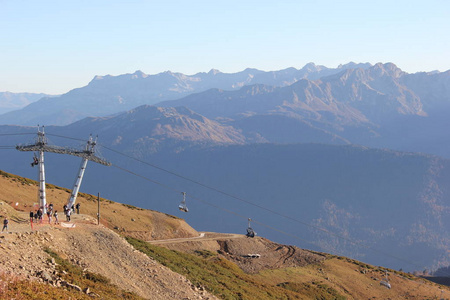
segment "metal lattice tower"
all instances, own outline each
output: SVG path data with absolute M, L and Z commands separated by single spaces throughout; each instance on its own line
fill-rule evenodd
M 88 141 L 85 150 L 81 151 L 65 147 L 51 146 L 49 145 L 45 136 L 44 126 L 42 126 L 42 131 L 38 124 L 38 130 L 37 137 L 34 144 L 24 145 L 17 145 L 16 149 L 20 151 L 30 151 L 39 152 L 39 158 L 38 162 L 39 168 L 39 206 L 43 208 L 43 212 L 46 213 L 46 202 L 45 179 L 44 152 L 50 152 L 60 154 L 67 154 L 83 158 L 78 175 L 76 179 L 72 193 L 68 201 L 68 207 L 71 207 L 75 202 L 81 183 L 88 160 L 90 160 L 103 165 L 109 166 L 112 164 L 105 160 L 95 156 L 95 149 L 96 141 L 93 140 L 91 135 Z

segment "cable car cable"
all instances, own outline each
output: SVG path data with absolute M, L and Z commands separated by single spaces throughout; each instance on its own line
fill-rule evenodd
M 299 223 L 313 228 L 335 236 L 347 240 L 344 236 L 340 236 L 325 229 L 305 222 L 303 222 L 294 218 L 275 211 L 269 208 L 264 207 L 260 205 L 244 199 L 233 195 L 202 183 L 195 180 L 163 168 L 142 160 L 110 148 L 100 144 L 99 146 L 111 151 L 142 163 L 175 176 L 191 182 L 224 195 L 246 203 L 264 210 Z
M 308 241 L 299 237 L 298 236 L 284 231 L 272 226 L 256 220 L 252 219 L 252 221 L 265 227 L 288 236 L 296 238 L 296 239 L 307 243 L 320 248 L 327 251 L 332 251 L 341 256 L 345 255 L 341 253 L 335 249 L 326 248 L 313 242 Z M 247 217 L 240 214 L 229 209 L 221 207 L 190 194 L 188 197 L 192 199 L 225 212 L 236 216 L 243 219 L 247 220 Z M 178 190 L 154 180 L 147 177 L 114 164 L 112 166 L 123 171 L 136 176 L 153 183 L 161 186 L 167 189 L 175 192 L 180 193 Z
M 384 256 L 390 257 L 396 260 L 401 261 L 410 265 L 420 268 L 424 268 L 424 266 L 417 264 L 413 262 L 381 251 L 370 246 L 365 245 L 360 242 L 354 242 L 349 239 L 345 239 L 353 244 L 371 250 Z M 151 179 L 147 177 L 114 164 L 111 165 L 121 170 L 141 178 L 161 186 L 169 190 L 179 193 L 181 193 L 180 191 L 167 185 Z M 331 249 L 326 249 L 322 246 L 316 244 L 302 239 L 296 235 L 287 233 L 281 230 L 269 225 L 267 225 L 259 221 L 252 220 L 255 222 L 262 225 L 268 228 L 289 236 L 294 237 L 299 240 L 302 240 L 310 244 L 324 249 L 328 251 Z M 219 209 L 244 219 L 248 218 L 228 209 L 220 207 L 214 204 L 213 204 L 194 196 L 190 195 L 188 196 L 193 199 L 208 205 Z M 333 251 L 342 256 L 346 256 L 335 250 Z
M 61 135 L 46 133 L 46 135 L 51 136 L 63 138 L 79 141 L 86 142 L 86 140 L 84 139 L 70 137 Z
M 9 136 L 24 135 L 36 135 L 36 133 L 0 133 L 0 136 Z

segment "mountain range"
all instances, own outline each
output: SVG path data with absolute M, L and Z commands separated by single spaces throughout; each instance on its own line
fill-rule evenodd
M 46 94 L 40 93 L 18 93 L 4 92 L 0 92 L 0 115 L 11 111 L 20 109 L 42 98 L 47 97 L 51 96 Z
M 255 85 L 244 87 L 236 91 L 227 91 L 216 89 L 191 95 L 178 100 L 162 102 L 157 105 L 174 106 L 183 105 L 209 118 L 220 120 L 241 130 L 245 135 L 258 137 L 268 142 L 294 143 L 303 142 L 347 143 L 433 153 L 450 157 L 448 151 L 433 146 L 437 144 L 428 142 L 433 137 L 450 147 L 450 141 L 439 128 L 447 127 L 450 99 L 450 71 L 442 73 L 426 73 L 408 74 L 402 71 L 392 63 L 376 65 L 366 69 L 359 68 L 346 70 L 317 80 L 302 79 L 288 86 L 278 87 L 263 85 Z
M 429 153 L 450 157 L 450 140 L 442 129 L 450 126 L 450 119 L 446 117 L 450 111 L 450 71 L 408 74 L 391 63 L 371 65 L 351 63 L 334 69 L 309 64 L 299 70 L 292 68 L 280 71 L 268 72 L 250 69 L 234 74 L 226 74 L 215 71 L 188 76 L 178 73 L 167 72 L 155 75 L 147 75 L 141 72 L 116 76 L 97 77 L 87 86 L 53 98 L 44 98 L 22 109 L 1 115 L 0 122 L 4 124 L 25 125 L 48 124 L 67 124 L 87 116 L 113 117 L 124 110 L 132 109 L 142 104 L 149 105 L 162 100 L 179 98 L 156 103 L 160 107 L 175 107 L 184 106 L 205 117 L 226 126 L 231 126 L 243 136 L 248 143 L 257 142 L 293 143 L 313 142 L 339 144 L 359 144 L 368 146 Z
M 218 88 L 228 90 L 236 90 L 246 85 L 259 84 L 264 84 L 276 86 L 285 86 L 293 83 L 303 78 L 309 78 L 316 79 L 326 75 L 334 74 L 346 69 L 358 67 L 367 68 L 370 64 L 360 64 L 350 63 L 333 69 L 309 63 L 301 69 L 290 68 L 283 70 L 266 72 L 249 68 L 241 72 L 228 74 L 215 70 L 205 73 L 198 73 L 194 75 L 187 75 L 168 71 L 154 75 L 148 75 L 140 71 L 130 74 L 115 76 L 95 76 L 91 82 L 85 87 L 74 89 L 58 97 L 52 98 L 47 97 L 20 110 L 0 116 L 0 124 L 28 125 L 33 126 L 37 124 L 58 125 L 65 125 L 89 116 L 104 116 L 132 109 L 138 106 L 146 104 L 154 104 L 161 101 L 181 98 L 190 94 L 205 91 L 212 88 Z

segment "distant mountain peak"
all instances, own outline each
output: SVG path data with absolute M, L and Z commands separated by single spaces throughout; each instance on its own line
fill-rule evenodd
M 380 76 L 381 75 L 385 75 L 386 74 L 395 78 L 397 78 L 406 73 L 404 72 L 394 64 L 389 62 L 384 64 L 380 62 L 380 63 L 375 64 L 372 68 L 374 70 L 378 72 Z
M 301 69 L 303 70 L 312 71 L 317 70 L 319 69 L 317 65 L 315 63 L 311 62 L 309 63 L 308 63 Z
M 352 69 L 361 68 L 366 69 L 372 67 L 372 64 L 368 63 L 369 62 L 364 63 L 360 63 L 350 62 L 346 64 L 340 64 L 338 67 L 338 69 Z
M 94 81 L 103 80 L 105 76 L 99 75 L 95 75 L 93 79 L 91 80 Z
M 214 69 L 215 68 L 211 69 L 208 73 L 208 74 L 213 75 L 215 75 L 221 73 L 220 70 Z
M 132 79 L 143 78 L 147 78 L 145 77 L 149 76 L 140 70 L 135 71 L 132 75 Z

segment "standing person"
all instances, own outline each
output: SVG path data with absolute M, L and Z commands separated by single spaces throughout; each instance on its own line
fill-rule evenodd
M 79 214 L 80 204 L 81 203 L 77 203 L 76 206 L 77 214 Z
M 43 211 L 42 207 L 40 208 L 39 209 L 37 213 L 38 213 L 38 216 L 39 224 L 42 224 L 43 216 Z
M 59 224 L 58 213 L 55 209 L 54 216 L 55 220 L 55 224 Z
M 30 215 L 29 213 L 30 219 L 30 223 L 33 223 L 34 214 L 33 211 L 30 211 Z
M 72 210 L 70 209 L 69 208 L 66 212 L 66 218 L 67 222 L 70 222 L 71 216 L 70 218 Z
M 49 225 L 51 221 L 52 211 L 49 209 L 47 209 L 47 216 L 49 221 Z
M 9 221 L 7 217 L 6 216 L 3 222 L 4 225 L 3 226 L 2 233 L 6 228 L 7 233 L 8 231 L 8 227 Z
M 51 219 L 53 215 L 53 204 L 50 204 L 48 209 L 47 214 L 49 222 L 50 225 L 51 223 Z

